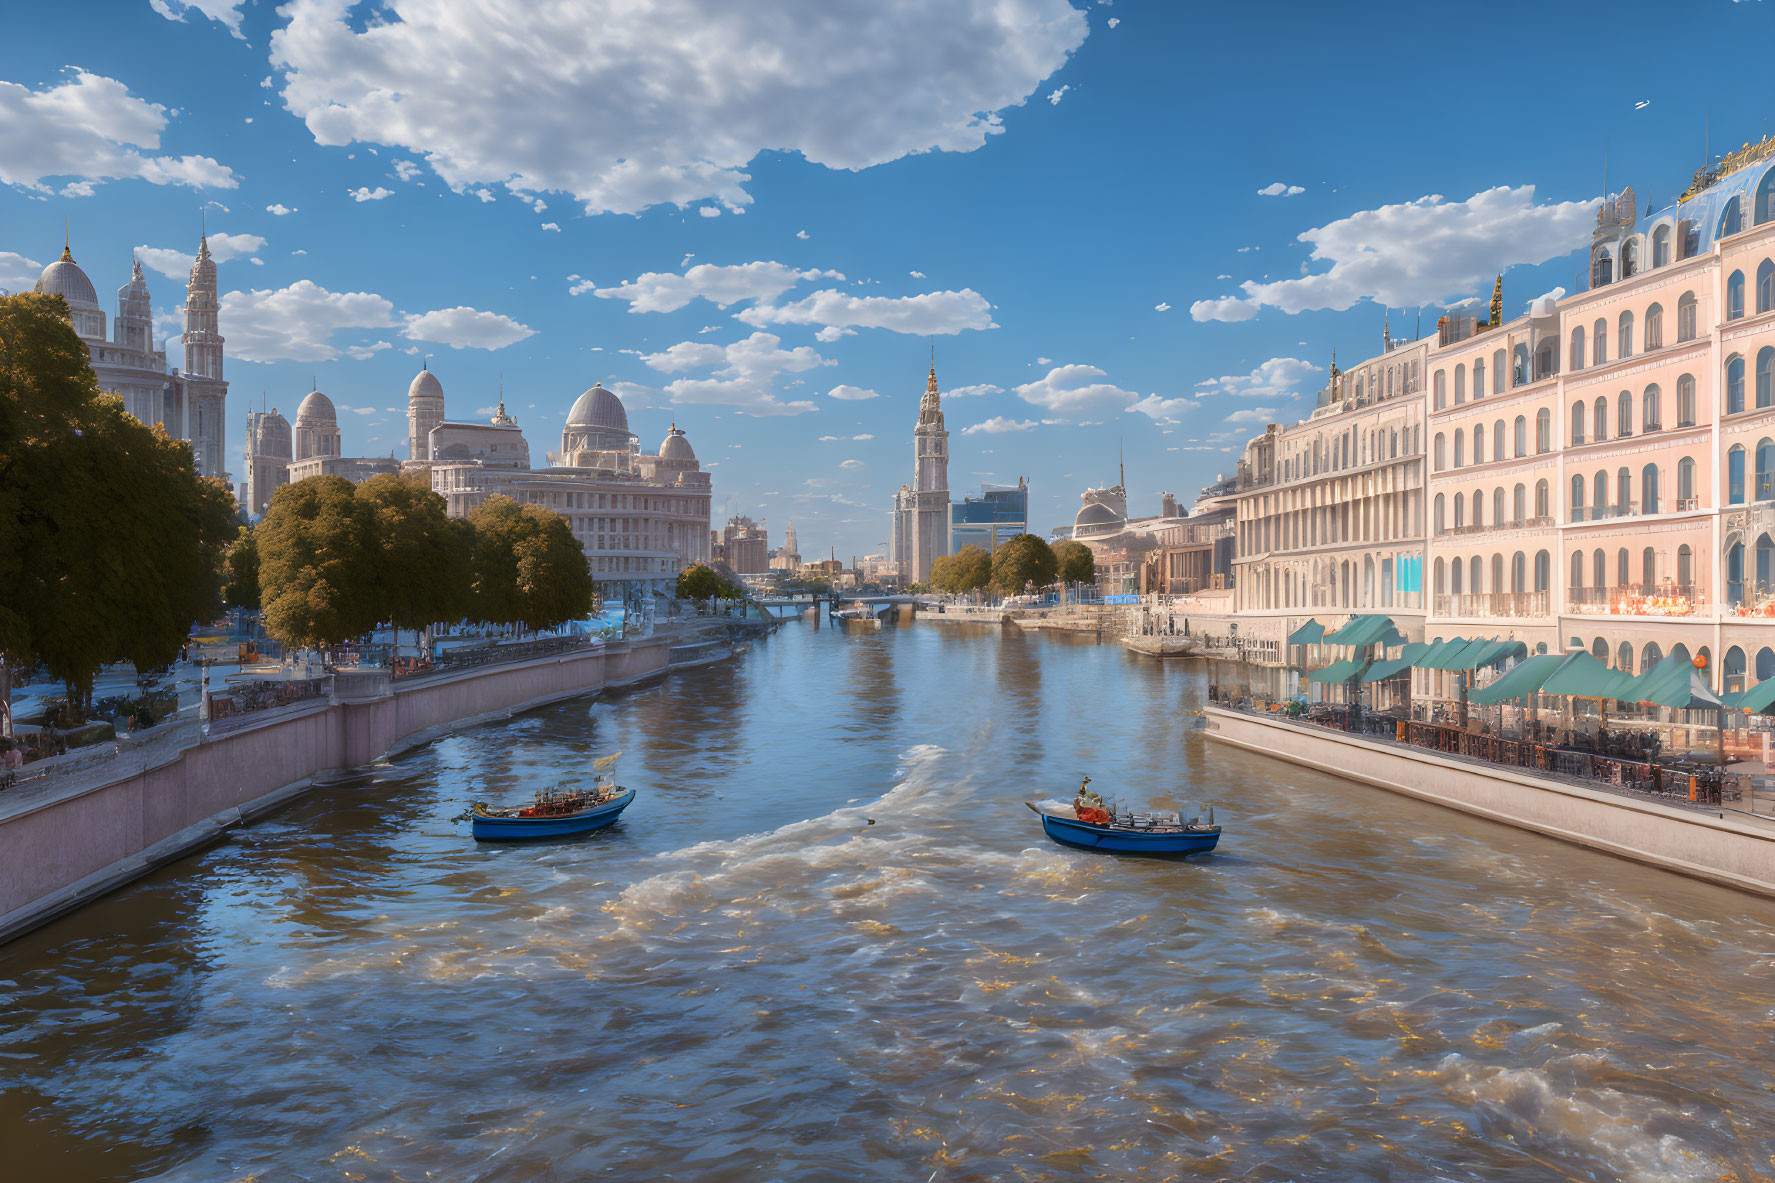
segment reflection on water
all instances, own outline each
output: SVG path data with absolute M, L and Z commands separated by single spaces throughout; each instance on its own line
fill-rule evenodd
M 981 627 L 917 624 L 854 637 L 800 621 L 740 658 L 625 695 L 564 704 L 463 733 L 320 789 L 222 844 L 0 950 L 0 1137 L 20 1178 L 93 1179 L 1048 1178 L 1747 1179 L 1768 1177 L 1775 907 L 1242 752 L 1208 746 L 1190 729 L 1206 685 L 1197 667 L 1140 661 L 1115 648 Z M 1167 806 L 1212 801 L 1228 831 L 1220 854 L 1188 863 L 1109 859 L 1047 845 L 1022 799 L 1067 794 L 1085 771 L 1102 787 Z M 472 798 L 515 798 L 621 748 L 623 779 L 643 792 L 618 829 L 558 845 L 477 848 L 454 819 Z

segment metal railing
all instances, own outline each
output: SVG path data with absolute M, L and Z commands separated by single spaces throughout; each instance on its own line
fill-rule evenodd
M 210 693 L 210 719 L 214 721 L 282 707 L 326 696 L 331 683 L 330 675 L 308 679 L 266 680 L 232 685 L 223 691 Z
M 1601 506 L 1573 507 L 1571 521 L 1575 523 L 1600 521 L 1638 515 L 1639 510 L 1637 501 Z
M 1439 595 L 1435 597 L 1435 611 L 1438 616 L 1462 618 L 1508 618 L 1545 617 L 1549 611 L 1549 593 L 1543 590 L 1532 592 L 1512 592 Z
M 1705 609 L 1705 599 L 1702 589 L 1695 585 L 1645 585 L 1627 584 L 1607 587 L 1573 588 L 1567 591 L 1568 610 L 1577 614 L 1670 617 L 1686 617 L 1701 614 Z
M 429 662 L 418 661 L 396 666 L 393 672 L 395 679 L 452 671 L 486 665 L 529 660 L 587 648 L 598 643 L 598 639 L 586 635 L 540 639 L 526 642 L 480 646 L 449 650 L 439 653 Z

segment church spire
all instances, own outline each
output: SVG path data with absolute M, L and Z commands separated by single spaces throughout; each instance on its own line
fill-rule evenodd
M 71 218 L 65 214 L 65 241 L 64 250 L 60 257 L 61 261 L 68 262 L 74 262 L 71 252 Z
M 1491 326 L 1496 327 L 1502 323 L 1503 304 L 1501 282 L 1501 273 L 1499 273 L 1495 281 L 1490 307 Z

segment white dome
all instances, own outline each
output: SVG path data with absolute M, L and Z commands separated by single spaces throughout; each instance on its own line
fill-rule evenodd
M 99 308 L 99 304 L 94 287 L 84 272 L 73 260 L 69 251 L 65 249 L 60 259 L 52 263 L 43 270 L 34 290 L 41 294 L 62 296 L 71 307 Z
M 298 408 L 296 418 L 297 424 L 321 422 L 333 423 L 337 421 L 336 410 L 330 399 L 323 393 L 315 390 L 303 399 Z
M 572 407 L 566 423 L 568 428 L 597 428 L 625 433 L 629 433 L 629 426 L 624 406 L 618 397 L 598 383 L 581 395 Z
M 441 400 L 444 396 L 440 380 L 426 368 L 420 374 L 415 376 L 410 385 L 408 395 L 410 401 L 425 397 L 434 397 Z
M 695 463 L 697 458 L 684 433 L 674 425 L 660 446 L 658 454 L 661 459 Z

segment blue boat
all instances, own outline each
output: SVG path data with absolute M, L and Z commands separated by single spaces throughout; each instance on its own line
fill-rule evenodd
M 1107 822 L 1081 820 L 1071 807 L 1025 802 L 1041 818 L 1044 831 L 1052 840 L 1075 848 L 1144 855 L 1183 855 L 1209 852 L 1216 848 L 1221 832 L 1219 825 L 1184 820 L 1172 813 L 1110 814 Z
M 473 837 L 478 840 L 517 840 L 568 836 L 600 829 L 611 825 L 635 798 L 635 790 L 613 785 L 599 785 L 596 789 L 577 793 L 540 795 L 533 805 L 517 807 L 490 807 L 476 803 L 470 814 Z

